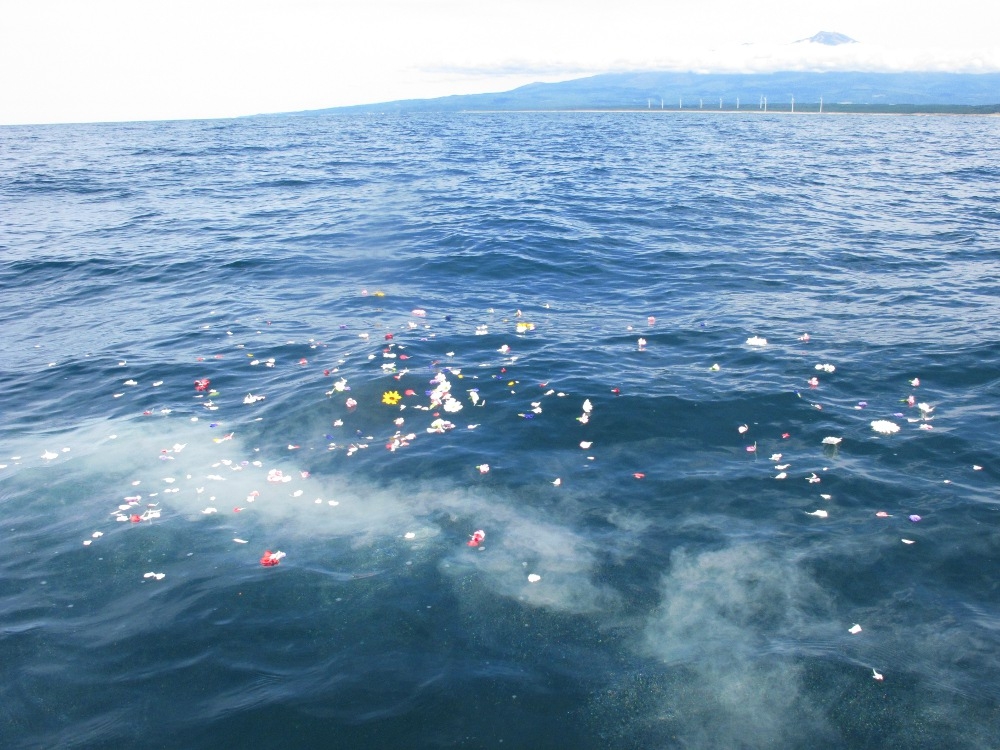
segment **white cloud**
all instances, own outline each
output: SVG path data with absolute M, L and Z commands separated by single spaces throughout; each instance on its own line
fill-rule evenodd
M 780 67 L 828 69 L 842 65 L 879 69 L 1000 70 L 1000 52 L 991 37 L 999 12 L 968 0 L 958 0 L 936 11 L 916 12 L 911 4 L 896 0 L 877 4 L 848 0 L 826 7 L 781 0 L 764 3 L 711 0 L 683 6 L 624 0 L 611 4 L 594 0 L 510 0 L 504 3 L 464 0 L 377 0 L 331 3 L 306 0 L 133 3 L 122 0 L 39 0 L 0 7 L 0 122 L 21 122 L 213 117 L 501 90 L 539 80 L 560 80 L 604 71 L 643 68 L 763 71 Z M 822 30 L 844 32 L 862 43 L 829 49 L 815 44 L 789 44 Z

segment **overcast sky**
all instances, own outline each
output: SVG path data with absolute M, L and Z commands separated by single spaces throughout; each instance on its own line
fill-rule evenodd
M 466 93 L 501 91 L 535 81 L 553 81 L 623 69 L 673 69 L 718 72 L 805 69 L 1000 71 L 999 4 L 986 0 L 953 0 L 930 3 L 916 0 L 372 0 L 0 0 L 0 124 L 224 117 Z M 835 47 L 795 42 L 821 31 L 845 33 L 860 43 Z

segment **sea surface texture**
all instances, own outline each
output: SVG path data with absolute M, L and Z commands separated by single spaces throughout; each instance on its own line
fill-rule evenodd
M 999 748 L 1000 724 L 1000 118 L 666 114 L 661 112 L 290 118 L 0 128 L 0 740 L 2 748 Z

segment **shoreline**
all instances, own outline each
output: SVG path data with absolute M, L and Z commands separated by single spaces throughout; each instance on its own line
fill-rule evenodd
M 840 109 L 825 111 L 810 111 L 731 109 L 665 109 L 623 108 L 591 108 L 531 109 L 457 110 L 459 114 L 536 114 L 613 113 L 637 113 L 687 115 L 738 115 L 823 116 L 867 115 L 874 116 L 955 116 L 1000 117 L 1000 111 L 995 112 L 931 111 L 919 109 L 895 112 L 882 110 L 874 111 Z M 426 111 L 419 114 L 448 114 L 444 111 Z

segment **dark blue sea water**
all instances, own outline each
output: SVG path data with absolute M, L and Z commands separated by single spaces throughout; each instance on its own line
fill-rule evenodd
M 997 748 L 1000 744 L 1000 119 L 955 117 L 773 116 L 618 113 L 297 118 L 0 128 L 0 664 L 0 746 L 7 748 Z M 279 565 L 262 566 L 264 551 L 282 551 Z

